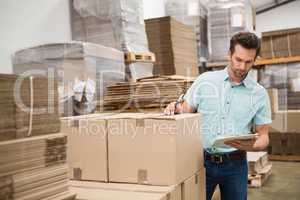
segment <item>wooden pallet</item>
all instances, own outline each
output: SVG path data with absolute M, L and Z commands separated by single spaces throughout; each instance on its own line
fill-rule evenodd
M 269 160 L 274 161 L 281 161 L 296 162 L 300 162 L 300 155 L 269 155 Z
M 262 187 L 263 185 L 267 179 L 269 175 L 267 176 L 266 176 L 262 174 L 256 174 L 254 175 L 248 175 L 248 187 L 255 188 Z
M 272 169 L 272 165 L 268 165 L 265 170 L 264 172 L 257 174 L 248 174 L 248 187 L 255 188 L 262 187 L 263 185 L 271 174 L 272 170 L 270 169 Z
M 146 53 L 138 53 L 132 52 L 128 52 L 126 53 L 125 54 L 125 61 L 126 63 L 137 62 L 150 62 L 152 63 L 156 61 L 155 54 L 150 52 Z

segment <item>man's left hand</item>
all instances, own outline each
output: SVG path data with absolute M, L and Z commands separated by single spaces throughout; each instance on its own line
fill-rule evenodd
M 256 143 L 257 139 L 249 139 L 247 140 L 233 140 L 225 142 L 225 144 L 240 150 L 249 151 L 257 151 L 258 149 L 256 145 Z

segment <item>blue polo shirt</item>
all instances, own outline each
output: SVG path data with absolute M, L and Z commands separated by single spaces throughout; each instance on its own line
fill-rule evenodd
M 259 84 L 248 75 L 239 85 L 235 85 L 230 81 L 227 69 L 226 67 L 224 70 L 202 73 L 196 80 L 188 90 L 183 99 L 192 107 L 202 114 L 203 118 L 202 128 L 203 140 L 203 145 L 206 150 L 211 153 L 223 153 L 237 150 L 231 147 L 217 148 L 212 145 L 218 136 L 224 136 L 243 135 L 251 133 L 251 128 L 254 124 L 257 125 L 269 124 L 272 122 L 270 104 L 266 89 Z

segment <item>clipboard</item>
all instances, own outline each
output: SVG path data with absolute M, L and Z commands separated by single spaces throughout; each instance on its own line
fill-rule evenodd
M 245 140 L 254 139 L 259 136 L 257 135 L 259 134 L 248 134 L 244 135 L 229 136 L 225 136 L 217 137 L 217 138 L 214 142 L 212 146 L 215 147 L 229 147 L 229 145 L 226 145 L 225 142 L 232 140 Z

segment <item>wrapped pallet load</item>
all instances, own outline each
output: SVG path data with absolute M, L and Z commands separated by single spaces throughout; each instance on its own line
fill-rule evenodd
M 209 10 L 208 17 L 209 15 L 208 26 L 209 44 L 210 60 L 211 62 L 222 61 L 226 61 L 228 53 L 230 42 L 231 37 L 236 33 L 242 31 L 253 31 L 252 10 L 251 3 L 247 0 L 233 0 L 235 1 L 213 2 L 209 3 Z
M 118 49 L 126 53 L 130 52 L 139 53 L 149 53 L 147 38 L 145 30 L 143 11 L 143 2 L 139 0 L 72 0 L 72 15 L 71 19 L 72 23 L 72 39 L 75 40 L 94 43 Z M 152 70 L 153 66 L 152 63 L 144 62 L 135 62 L 127 64 L 128 79 L 137 80 L 135 79 L 152 76 Z
M 279 110 L 296 110 L 300 108 L 300 62 L 294 62 L 296 63 L 278 64 L 270 65 L 262 70 L 259 71 L 260 83 L 266 88 L 277 88 L 277 94 L 278 106 Z
M 13 57 L 13 71 L 17 74 L 27 74 L 34 76 L 40 73 L 46 74 L 49 77 L 53 77 L 58 80 L 58 84 L 60 108 L 60 114 L 63 116 L 77 115 L 94 112 L 96 104 L 102 101 L 107 86 L 125 80 L 125 74 L 124 55 L 121 51 L 95 44 L 79 42 L 67 42 L 65 43 L 55 43 L 45 44 L 17 51 Z

